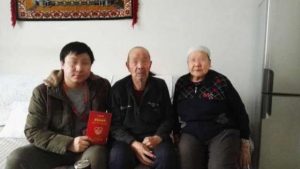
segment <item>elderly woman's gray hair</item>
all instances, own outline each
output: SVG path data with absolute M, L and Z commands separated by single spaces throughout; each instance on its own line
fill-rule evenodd
M 204 46 L 193 46 L 195 47 L 190 47 L 187 53 L 187 54 L 189 58 L 190 54 L 197 51 L 198 52 L 203 52 L 207 54 L 210 61 L 210 51 L 208 47 Z

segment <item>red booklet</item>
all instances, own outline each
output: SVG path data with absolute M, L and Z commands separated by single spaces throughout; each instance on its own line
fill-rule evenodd
M 106 144 L 108 138 L 110 127 L 111 122 L 111 118 L 112 114 L 110 113 L 103 112 L 91 111 L 89 115 L 89 117 L 87 127 L 87 136 L 92 140 L 90 141 L 94 144 Z

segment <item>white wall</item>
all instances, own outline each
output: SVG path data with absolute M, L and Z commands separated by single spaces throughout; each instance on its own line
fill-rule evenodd
M 153 71 L 159 74 L 175 74 L 180 75 L 186 72 L 186 52 L 189 46 L 201 44 L 207 45 L 212 51 L 213 68 L 223 73 L 229 77 L 247 103 L 247 107 L 251 109 L 255 95 L 255 86 L 259 85 L 256 78 L 260 73 L 262 58 L 258 44 L 259 18 L 258 12 L 260 0 L 228 0 L 224 1 L 214 0 L 190 0 L 186 1 L 172 0 L 140 0 L 139 19 L 134 29 L 131 26 L 131 20 L 91 21 L 32 21 L 24 22 L 18 21 L 15 28 L 11 27 L 10 14 L 10 1 L 0 1 L 1 8 L 0 13 L 0 73 L 42 74 L 46 76 L 52 69 L 59 68 L 59 53 L 63 45 L 71 41 L 84 41 L 92 48 L 96 57 L 96 61 L 93 67 L 94 72 L 101 75 L 110 74 L 127 74 L 124 64 L 128 50 L 135 45 L 142 45 L 149 49 L 153 60 Z
M 261 82 L 262 66 L 262 49 L 261 34 L 262 30 L 260 21 L 262 10 L 259 6 L 261 0 L 188 0 L 184 1 L 174 0 L 140 0 L 139 19 L 134 29 L 131 26 L 131 20 L 91 21 L 53 21 L 43 22 L 39 21 L 23 22 L 18 21 L 15 28 L 11 27 L 10 14 L 10 0 L 0 0 L 0 74 L 19 74 L 46 75 L 53 69 L 59 68 L 59 53 L 63 45 L 71 41 L 84 41 L 92 48 L 96 57 L 96 61 L 92 68 L 94 72 L 101 75 L 122 74 L 127 74 L 125 67 L 125 61 L 128 50 L 135 45 L 142 45 L 149 49 L 153 62 L 153 71 L 158 74 L 168 74 L 181 75 L 187 72 L 186 63 L 186 52 L 189 46 L 201 44 L 208 46 L 212 52 L 212 68 L 227 75 L 239 92 L 245 103 L 250 116 L 257 112 Z

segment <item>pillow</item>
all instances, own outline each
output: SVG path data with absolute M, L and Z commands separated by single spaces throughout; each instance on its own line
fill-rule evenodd
M 3 129 L 0 133 L 0 137 L 17 138 L 25 138 L 24 131 L 24 129 L 28 112 L 29 101 L 15 101 L 10 105 L 11 113 L 6 124 Z
M 155 77 L 159 78 L 165 81 L 166 84 L 168 89 L 170 98 L 172 98 L 173 93 L 172 92 L 173 88 L 172 90 L 172 76 L 170 75 L 155 75 Z
M 16 101 L 26 101 L 30 100 L 31 95 L 34 88 L 35 87 L 41 83 L 43 78 L 39 76 L 29 75 L 25 75 L 7 74 L 9 75 L 0 74 L 0 92 L 1 90 L 0 99 L 0 125 L 5 125 L 11 113 L 14 109 L 15 108 L 11 109 L 11 104 L 12 104 Z

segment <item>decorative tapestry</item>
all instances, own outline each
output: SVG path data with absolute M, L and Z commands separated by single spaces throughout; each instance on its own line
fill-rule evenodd
M 12 23 L 14 27 L 16 20 L 30 20 L 34 21 L 43 20 L 96 20 L 119 19 L 125 19 L 132 18 L 133 20 L 132 24 L 134 25 L 137 21 L 137 14 L 138 0 L 11 0 Z

